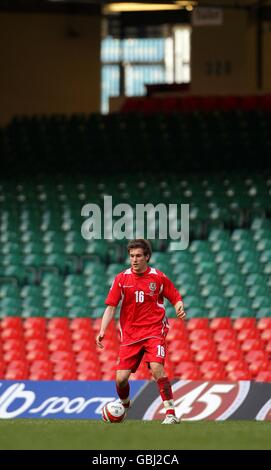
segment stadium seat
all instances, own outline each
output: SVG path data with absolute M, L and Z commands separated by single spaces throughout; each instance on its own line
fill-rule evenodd
M 260 371 L 257 375 L 254 380 L 257 382 L 271 382 L 271 371 Z
M 228 373 L 228 378 L 229 380 L 234 382 L 241 381 L 247 381 L 251 380 L 252 377 L 250 372 L 249 371 L 241 370 L 235 370 Z

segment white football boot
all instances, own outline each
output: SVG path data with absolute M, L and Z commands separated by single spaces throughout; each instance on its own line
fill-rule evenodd
M 179 424 L 180 422 L 178 418 L 174 415 L 173 414 L 170 414 L 166 415 L 166 416 L 164 420 L 161 424 Z

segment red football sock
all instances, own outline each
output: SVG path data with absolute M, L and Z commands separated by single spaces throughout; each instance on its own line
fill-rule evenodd
M 166 414 L 171 414 L 175 415 L 173 396 L 171 385 L 168 379 L 168 377 L 163 377 L 159 379 L 158 378 L 157 382 L 159 389 L 160 395 L 164 404 L 166 410 Z

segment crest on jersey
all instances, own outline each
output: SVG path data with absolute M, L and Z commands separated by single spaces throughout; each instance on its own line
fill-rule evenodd
M 150 290 L 154 292 L 156 289 L 156 282 L 151 282 L 149 285 Z

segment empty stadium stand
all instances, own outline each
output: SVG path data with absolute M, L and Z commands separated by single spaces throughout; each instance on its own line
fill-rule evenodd
M 125 113 L 106 116 L 94 115 L 15 117 L 8 127 L 0 130 L 0 150 L 2 175 L 0 181 L 0 379 L 61 380 L 93 380 L 114 378 L 114 368 L 119 342 L 117 324 L 118 318 L 110 325 L 105 350 L 98 350 L 94 342 L 104 309 L 104 299 L 115 275 L 125 267 L 127 261 L 126 240 L 85 240 L 81 235 L 82 218 L 81 211 L 83 204 L 95 203 L 102 207 L 104 195 L 111 195 L 113 204 L 128 203 L 133 207 L 139 203 L 190 204 L 190 245 L 186 251 L 171 251 L 170 241 L 157 238 L 152 243 L 154 251 L 151 264 L 163 271 L 173 280 L 184 297 L 187 322 L 176 321 L 174 307 L 166 305 L 172 327 L 168 336 L 168 355 L 167 372 L 170 378 L 217 380 L 246 380 L 271 381 L 271 178 L 268 170 L 271 146 L 271 115 L 268 97 L 224 98 L 192 97 L 181 103 L 173 97 L 162 105 L 154 99 L 140 109 L 136 103 Z M 149 371 L 142 365 L 133 378 L 149 379 Z M 150 223 L 157 229 L 157 221 L 154 216 Z M 50 176 L 42 171 L 49 168 Z M 113 166 L 115 174 L 109 174 Z

